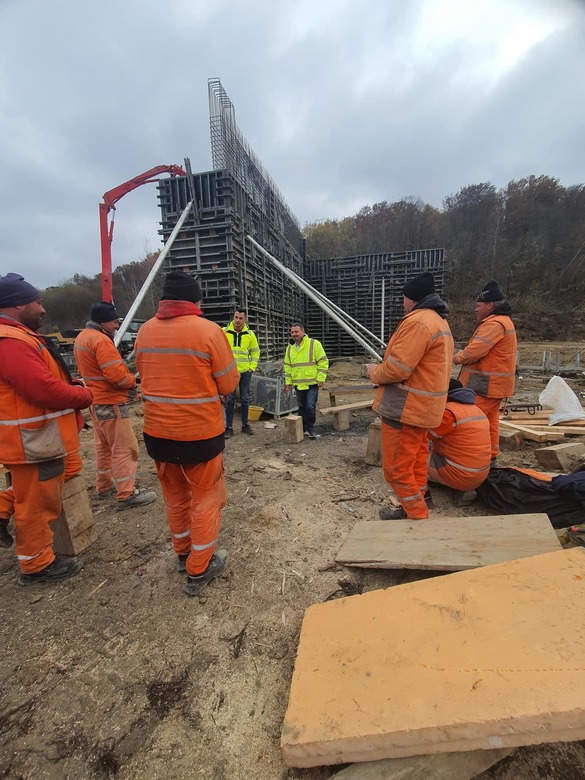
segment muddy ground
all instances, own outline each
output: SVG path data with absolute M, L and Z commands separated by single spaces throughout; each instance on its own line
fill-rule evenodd
M 95 501 L 92 433 L 82 433 L 85 473 L 100 538 L 83 555 L 84 569 L 75 579 L 53 586 L 18 587 L 13 551 L 0 550 L 1 635 L 0 694 L 0 777 L 31 780 L 132 779 L 277 780 L 287 778 L 325 780 L 339 768 L 287 769 L 280 756 L 279 739 L 304 609 L 313 603 L 429 577 L 425 572 L 345 569 L 331 562 L 355 522 L 374 518 L 388 491 L 380 469 L 365 465 L 367 426 L 374 416 L 368 409 L 353 413 L 349 432 L 335 433 L 330 417 L 319 420 L 321 439 L 292 446 L 284 443 L 282 420 L 275 429 L 264 429 L 264 419 L 253 424 L 254 438 L 238 434 L 227 442 L 225 460 L 230 502 L 224 513 L 221 544 L 231 551 L 230 569 L 198 598 L 185 596 L 170 542 L 155 472 L 142 447 L 140 465 L 140 488 L 156 490 L 160 498 L 148 507 L 117 513 L 114 500 L 104 505 Z M 585 778 L 585 744 L 577 742 L 520 749 L 481 777 L 505 780 Z M 546 380 L 542 374 L 522 369 L 515 400 L 535 402 Z M 485 514 L 482 506 L 453 507 L 449 491 L 436 488 L 432 515 Z M 361 375 L 359 362 L 334 364 L 328 385 L 347 383 Z M 502 455 L 502 465 L 537 466 L 530 443 L 523 450 Z M 522 365 L 539 365 L 544 345 L 521 348 Z M 563 345 L 563 360 L 568 361 L 580 345 Z M 141 405 L 132 407 L 138 435 L 141 429 Z M 577 392 L 585 393 L 584 380 L 571 381 Z M 329 405 L 325 391 L 319 405 Z

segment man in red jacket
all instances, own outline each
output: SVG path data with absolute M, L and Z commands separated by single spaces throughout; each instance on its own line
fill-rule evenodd
M 73 381 L 59 353 L 37 332 L 45 312 L 39 291 L 16 273 L 0 276 L 0 455 L 12 478 L 12 490 L 0 492 L 0 518 L 3 546 L 9 541 L 8 520 L 13 513 L 16 541 L 16 554 L 20 567 L 19 583 L 23 585 L 64 580 L 77 574 L 83 564 L 75 558 L 60 558 L 55 556 L 52 545 L 53 535 L 48 524 L 58 518 L 61 510 L 61 493 L 64 481 L 80 472 L 82 467 L 78 432 L 84 423 L 78 409 L 88 408 L 92 401 L 91 391 Z
M 90 320 L 75 340 L 74 353 L 80 375 L 93 394 L 94 402 L 90 409 L 94 429 L 96 461 L 96 488 L 98 500 L 116 494 L 118 511 L 151 503 L 157 498 L 154 492 L 140 492 L 135 487 L 138 457 L 138 442 L 132 426 L 129 403 L 136 395 L 136 380 L 125 364 L 113 341 L 114 336 L 119 326 L 118 312 L 112 303 L 102 301 L 91 306 Z

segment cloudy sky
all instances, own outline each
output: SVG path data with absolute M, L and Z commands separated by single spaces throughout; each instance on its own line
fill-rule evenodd
M 158 164 L 181 164 L 189 156 L 194 173 L 211 169 L 207 79 L 218 76 L 235 106 L 237 123 L 301 222 L 352 215 L 364 205 L 414 195 L 440 208 L 443 197 L 468 184 L 490 181 L 498 186 L 530 174 L 555 176 L 566 186 L 585 181 L 585 4 L 580 0 L 293 0 L 101 0 L 98 4 L 75 0 L 0 0 L 0 273 L 19 271 L 39 287 L 56 284 L 77 272 L 92 276 L 100 271 L 98 205 L 104 192 Z M 157 187 L 148 184 L 127 195 L 117 206 L 113 266 L 142 258 L 147 250 L 159 249 Z

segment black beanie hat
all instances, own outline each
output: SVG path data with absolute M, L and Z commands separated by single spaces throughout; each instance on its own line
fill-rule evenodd
M 506 298 L 496 280 L 491 280 L 486 283 L 484 288 L 477 298 L 477 301 L 484 302 L 493 302 L 502 301 Z
M 101 301 L 92 306 L 90 316 L 91 321 L 100 324 L 118 319 L 119 319 L 118 313 L 113 303 L 109 302 Z
M 463 384 L 457 379 L 452 378 L 449 383 L 449 387 L 448 388 L 449 392 L 454 390 L 457 389 L 461 389 L 463 388 Z
M 161 300 L 181 300 L 196 303 L 200 302 L 202 298 L 202 294 L 200 286 L 196 280 L 189 274 L 179 270 L 175 270 L 168 273 L 165 280 Z
M 425 272 L 418 275 L 406 283 L 402 291 L 404 296 L 414 301 L 418 302 L 429 295 L 435 293 L 435 286 L 433 274 L 429 272 Z
M 0 308 L 10 308 L 38 301 L 41 297 L 40 292 L 32 285 L 24 280 L 21 275 L 14 273 L 9 273 L 4 276 L 0 276 Z

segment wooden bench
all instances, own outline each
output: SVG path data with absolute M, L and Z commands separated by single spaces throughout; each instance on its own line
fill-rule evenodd
M 328 387 L 327 389 L 329 393 L 330 406 L 335 408 L 338 395 L 339 396 L 346 396 L 364 394 L 371 392 L 377 389 L 378 386 L 370 383 L 366 384 L 343 386 Z
M 336 431 L 344 431 L 349 429 L 350 416 L 350 412 L 357 409 L 369 408 L 372 406 L 374 399 L 368 399 L 370 400 L 360 401 L 349 404 L 338 406 L 333 406 L 319 410 L 322 415 L 334 414 L 333 426 Z

